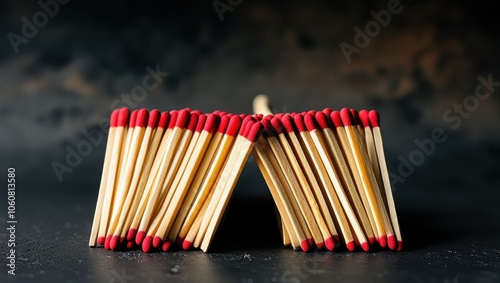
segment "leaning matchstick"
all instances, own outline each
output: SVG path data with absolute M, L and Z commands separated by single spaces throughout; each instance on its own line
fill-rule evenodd
M 375 146 L 374 136 L 370 123 L 367 110 L 362 110 L 358 112 L 359 118 L 362 125 L 364 129 L 364 138 L 366 147 L 370 161 L 370 163 L 373 169 L 379 188 L 383 187 L 380 171 L 379 161 L 377 156 L 377 152 Z
M 383 142 L 380 128 L 380 124 L 379 113 L 372 109 L 369 113 L 370 124 L 373 129 L 374 138 L 378 161 L 380 168 L 388 207 L 393 228 L 394 228 L 396 239 L 388 235 L 388 246 L 393 250 L 397 248 L 397 251 L 401 251 L 403 245 L 394 201 L 392 193 L 390 180 L 389 175 L 387 168 L 383 146 Z M 395 242 L 397 239 L 397 245 Z
M 125 128 L 128 122 L 130 113 L 129 109 L 125 108 L 121 108 L 119 112 L 115 131 L 113 141 L 110 164 L 109 165 L 110 170 L 108 174 L 105 193 L 102 210 L 101 218 L 99 226 L 98 239 L 98 243 L 105 244 L 105 238 L 107 233 L 111 211 L 112 207 L 111 206 L 115 189 L 116 184 L 117 170 L 119 164 L 120 158 L 121 149 L 123 141 L 125 134 Z
M 217 229 L 230 197 L 236 184 L 236 182 L 242 171 L 245 163 L 248 158 L 255 143 L 261 134 L 262 124 L 259 122 L 254 122 L 250 119 L 247 126 L 250 130 L 243 133 L 243 137 L 238 149 L 237 155 L 230 155 L 224 168 L 222 174 L 219 184 L 223 184 L 222 193 L 218 201 L 217 206 L 204 237 L 201 248 L 205 252 L 207 251 L 213 238 L 214 234 Z M 224 172 L 230 171 L 226 181 L 224 182 L 225 179 Z M 216 187 L 215 195 L 217 193 L 217 189 L 220 187 Z
M 102 210 L 104 199 L 107 189 L 106 187 L 109 171 L 111 155 L 112 155 L 112 147 L 116 129 L 119 112 L 119 110 L 114 110 L 111 115 L 110 121 L 110 125 L 103 166 L 102 174 L 96 207 L 94 215 L 93 224 L 89 241 L 89 246 L 92 247 L 96 246 L 97 242 L 101 245 L 104 244 L 105 239 L 102 237 L 98 242 L 97 238 L 98 231 L 101 218 Z

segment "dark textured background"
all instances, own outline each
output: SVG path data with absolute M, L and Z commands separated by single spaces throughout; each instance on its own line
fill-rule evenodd
M 451 4 L 444 1 L 401 1 L 403 12 L 392 16 L 391 21 L 348 64 L 339 47 L 340 42 L 353 43 L 356 26 L 362 28 L 373 19 L 369 12 L 384 9 L 389 1 L 378 1 L 368 4 L 357 1 L 290 1 L 275 3 L 264 1 L 244 1 L 220 19 L 210 1 L 186 1 L 160 4 L 150 1 L 73 1 L 66 4 L 16 53 L 6 36 L 11 32 L 21 35 L 22 16 L 31 20 L 40 7 L 35 1 L 0 2 L 0 167 L 4 174 L 11 165 L 17 169 L 18 251 L 18 275 L 11 281 L 34 280 L 41 282 L 75 282 L 79 281 L 122 282 L 116 275 L 124 268 L 134 279 L 125 282 L 157 282 L 161 280 L 255 282 L 294 282 L 343 280 L 438 282 L 491 282 L 499 280 L 500 193 L 498 172 L 500 155 L 499 104 L 498 91 L 493 93 L 457 124 L 442 118 L 447 111 L 474 94 L 480 75 L 500 82 L 498 11 L 477 1 Z M 428 139 L 435 128 L 443 128 L 447 137 L 425 160 L 393 188 L 407 250 L 399 254 L 382 251 L 367 254 L 335 253 L 303 254 L 284 249 L 280 246 L 269 194 L 254 162 L 249 161 L 240 179 L 226 219 L 215 239 L 216 253 L 206 254 L 198 252 L 145 255 L 139 252 L 113 253 L 86 247 L 97 193 L 105 147 L 104 141 L 93 147 L 91 154 L 59 179 L 51 166 L 56 162 L 64 164 L 69 148 L 75 149 L 85 137 L 82 130 L 99 129 L 98 123 L 109 116 L 114 101 L 141 84 L 148 65 L 170 74 L 134 107 L 165 110 L 187 107 L 204 111 L 252 112 L 251 101 L 259 92 L 268 94 L 276 112 L 331 108 L 377 109 L 380 113 L 389 171 L 399 175 L 398 166 L 418 149 L 414 141 Z M 1 259 L 6 253 L 6 232 L 1 228 Z M 0 223 L 5 227 L 6 203 L 0 204 Z

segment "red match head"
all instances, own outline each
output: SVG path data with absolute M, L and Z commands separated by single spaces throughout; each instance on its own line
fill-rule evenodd
M 118 123 L 118 117 L 120 110 L 117 109 L 113 111 L 110 117 L 110 127 L 116 127 Z
M 222 115 L 224 116 L 219 116 L 220 118 L 220 122 L 217 129 L 217 132 L 224 134 L 225 133 L 230 120 L 230 116 L 226 115 Z
M 273 127 L 271 123 L 270 119 L 263 119 L 261 122 L 263 129 L 263 133 L 266 138 L 269 137 L 274 136 Z
M 156 109 L 153 109 L 149 114 L 149 119 L 147 125 L 147 127 L 153 128 L 156 127 L 158 122 L 160 118 L 161 113 Z
M 198 116 L 198 122 L 195 131 L 199 133 L 203 130 L 206 123 L 207 117 L 207 115 L 203 114 L 202 114 Z
M 285 114 L 281 120 L 281 121 L 285 130 L 289 133 L 294 132 L 294 122 L 292 116 L 288 114 Z
M 247 127 L 249 126 L 248 124 L 249 122 L 253 122 L 257 121 L 251 116 L 245 116 L 247 117 L 243 118 L 240 129 L 238 133 L 238 135 L 243 136 L 251 129 Z M 240 117 L 242 116 L 240 115 L 239 115 Z
M 139 110 L 133 110 L 130 116 L 129 123 L 128 123 L 130 128 L 134 128 L 136 126 L 137 116 Z
M 190 131 L 192 131 L 194 132 L 196 128 L 198 123 L 199 115 L 197 114 L 190 114 L 187 116 L 189 116 L 187 121 L 187 125 L 185 125 L 185 128 Z M 176 126 L 179 125 L 178 123 Z
M 316 121 L 315 116 L 309 113 L 306 116 L 305 114 L 304 120 L 306 127 L 309 132 L 316 130 L 318 127 Z
M 347 108 L 343 108 L 340 112 L 340 116 L 342 121 L 344 125 L 344 126 L 348 127 L 353 125 L 354 124 L 352 115 L 351 111 Z
M 168 126 L 168 129 L 172 129 L 174 128 L 177 121 L 178 116 L 178 112 L 177 110 L 173 110 L 171 111 L 170 112 L 170 118 Z
M 359 118 L 363 127 L 370 127 L 370 124 L 368 115 L 368 111 L 366 110 L 362 110 L 357 114 L 359 114 Z
M 170 113 L 166 111 L 165 111 L 161 113 L 160 118 L 158 123 L 158 127 L 161 128 L 166 128 L 168 126 L 170 119 Z
M 359 113 L 354 109 L 349 109 L 352 115 L 353 119 L 353 125 L 361 125 L 360 119 L 359 117 Z
M 372 110 L 368 113 L 370 124 L 373 127 L 380 127 L 380 119 L 378 111 Z
M 250 130 L 246 136 L 245 136 L 247 140 L 248 140 L 251 142 L 256 142 L 259 138 L 262 133 L 262 123 L 258 121 L 256 122 L 252 122 L 249 122 L 249 124 L 252 123 L 251 129 Z
M 329 119 L 329 117 L 323 112 L 317 112 L 315 116 L 316 121 L 319 126 L 322 130 L 328 128 L 330 128 Z
M 330 117 L 331 113 L 333 112 L 332 109 L 328 108 L 324 108 L 322 112 L 329 117 Z
M 117 122 L 117 127 L 123 127 L 127 125 L 128 123 L 130 114 L 130 110 L 127 108 L 125 107 L 119 110 L 119 112 Z
M 304 116 L 301 114 L 296 114 L 293 118 L 294 121 L 298 131 L 301 132 L 307 131 L 304 120 Z
M 196 121 L 197 123 L 197 116 L 196 114 L 192 115 L 190 115 L 190 111 L 186 109 L 185 109 L 178 111 L 178 115 L 177 120 L 175 124 L 175 127 L 181 128 L 185 127 L 187 123 L 191 120 L 190 118 L 196 117 Z M 195 124 L 192 128 L 194 129 L 196 123 Z
M 148 123 L 149 114 L 147 110 L 148 109 L 142 108 L 144 109 L 139 110 L 137 114 L 136 123 L 136 127 L 146 127 L 146 126 Z
M 275 131 L 278 135 L 282 134 L 285 128 L 284 127 L 282 123 L 280 118 L 279 117 L 275 117 L 271 119 L 271 123 Z
M 207 117 L 206 118 L 205 124 L 203 130 L 210 133 L 211 134 L 213 134 L 217 128 L 218 124 L 219 124 L 220 118 L 218 115 L 211 113 L 213 114 L 203 115 Z
M 331 120 L 336 128 L 344 126 L 341 118 L 340 113 L 339 111 L 333 111 L 330 116 Z
M 230 118 L 228 126 L 226 130 L 225 134 L 231 136 L 236 136 L 240 129 L 242 121 L 241 117 L 237 115 L 235 115 Z

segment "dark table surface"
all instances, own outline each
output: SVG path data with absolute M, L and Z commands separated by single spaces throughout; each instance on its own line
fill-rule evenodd
M 2 267 L 1 282 L 139 282 L 149 283 L 169 281 L 178 282 L 331 282 L 340 280 L 355 282 L 500 282 L 500 217 L 498 209 L 499 194 L 492 187 L 480 194 L 481 189 L 461 190 L 451 194 L 449 190 L 412 190 L 401 188 L 394 193 L 396 200 L 405 246 L 404 251 L 398 253 L 384 250 L 375 250 L 368 252 L 348 252 L 341 248 L 334 252 L 302 253 L 282 246 L 275 220 L 274 209 L 270 195 L 257 197 L 241 194 L 241 187 L 250 185 L 247 177 L 239 182 L 222 224 L 214 239 L 211 252 L 207 254 L 197 250 L 146 254 L 141 251 L 113 252 L 87 246 L 97 192 L 95 181 L 70 181 L 60 184 L 50 181 L 43 181 L 43 177 L 30 178 L 28 173 L 18 169 L 16 251 L 16 276 L 8 275 L 5 263 L 7 252 L 6 212 L 0 214 Z

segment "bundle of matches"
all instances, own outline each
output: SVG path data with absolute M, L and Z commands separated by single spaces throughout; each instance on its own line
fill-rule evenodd
M 354 251 L 358 245 L 366 252 L 377 243 L 381 247 L 401 251 L 402 241 L 384 155 L 383 144 L 379 124 L 379 114 L 375 111 L 357 111 L 345 108 L 340 111 L 333 111 L 328 108 L 318 112 L 313 111 L 298 113 L 273 115 L 269 109 L 266 96 L 258 96 L 254 101 L 254 112 L 264 114 L 262 121 L 264 132 L 254 147 L 252 153 L 269 188 L 278 210 L 282 236 L 284 244 L 307 252 L 312 248 L 333 250 L 337 245 L 344 244 L 349 251 Z
M 140 247 L 145 252 L 156 250 L 169 251 L 175 244 L 186 250 L 196 248 L 207 251 L 224 213 L 238 179 L 250 154 L 254 157 L 275 201 L 284 244 L 307 252 L 315 248 L 332 250 L 343 244 L 352 252 L 358 246 L 367 251 L 376 244 L 395 250 L 402 250 L 402 242 L 385 160 L 378 113 L 374 111 L 329 110 L 274 115 L 270 112 L 266 96 L 257 96 L 254 102 L 254 115 L 236 115 L 218 111 L 207 113 L 189 109 L 173 110 L 168 112 L 121 109 L 112 112 L 103 170 L 90 239 L 89 246 L 103 245 L 107 250 L 134 249 Z
M 261 132 L 262 124 L 258 121 L 259 115 L 250 116 L 229 114 L 217 111 L 213 113 L 206 114 L 188 109 L 167 112 L 136 110 L 131 113 L 128 108 L 112 111 L 109 133 L 97 203 L 89 242 L 89 246 L 104 245 L 105 249 L 112 250 L 141 248 L 145 252 L 156 250 L 169 251 L 175 243 L 186 249 L 193 247 L 207 251 L 244 165 L 250 154 L 254 144 Z

